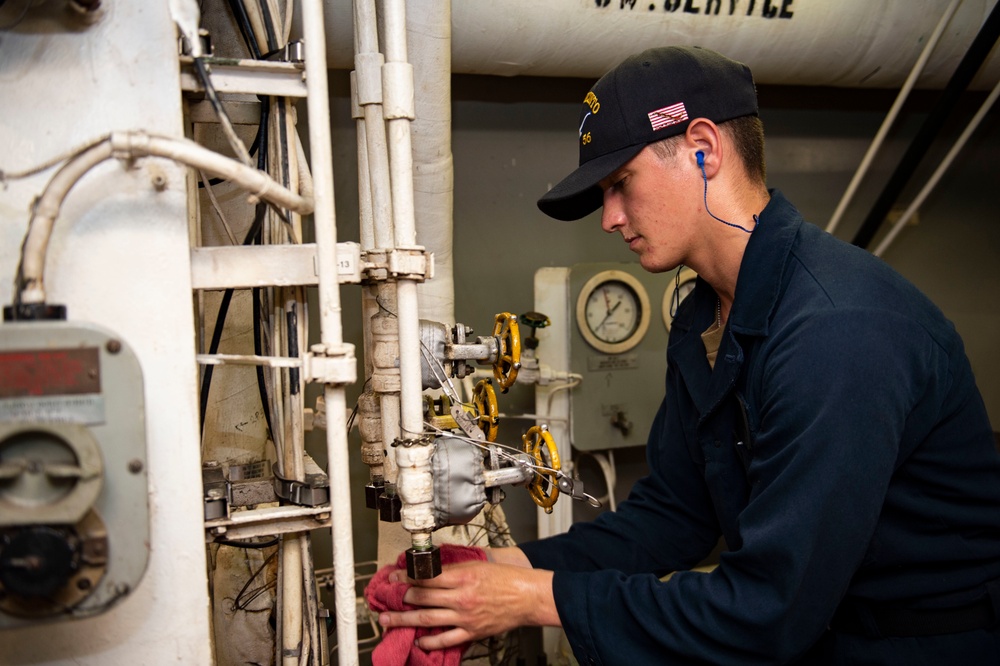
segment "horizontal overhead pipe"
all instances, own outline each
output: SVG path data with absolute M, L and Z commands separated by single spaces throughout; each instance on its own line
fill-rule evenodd
M 830 3 L 801 0 L 588 0 L 508 0 L 501 4 L 476 0 L 465 0 L 452 6 L 452 72 L 470 74 L 552 76 L 596 78 L 636 50 L 668 44 L 695 44 L 715 49 L 751 65 L 758 83 L 877 88 L 897 88 L 904 82 L 944 9 L 941 0 L 840 0 Z M 916 86 L 922 89 L 943 87 L 997 0 L 964 0 Z M 353 69 L 351 3 L 327 0 L 324 5 L 328 38 L 328 63 L 334 69 Z M 994 53 L 970 87 L 987 91 L 1000 77 L 1000 54 Z

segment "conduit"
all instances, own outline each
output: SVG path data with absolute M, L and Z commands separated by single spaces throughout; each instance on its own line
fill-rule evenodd
M 967 88 L 1000 36 L 1000 4 L 996 4 L 949 81 L 936 105 L 924 122 L 882 192 L 853 238 L 851 243 L 860 247 L 868 247 L 892 207 L 957 103 L 960 96 Z
M 14 296 L 22 303 L 45 303 L 44 278 L 45 259 L 54 224 L 64 200 L 74 185 L 91 169 L 109 158 L 130 159 L 150 156 L 167 158 L 228 180 L 250 193 L 252 199 L 262 199 L 301 214 L 310 214 L 313 209 L 313 201 L 299 195 L 276 183 L 268 174 L 211 151 L 187 139 L 152 135 L 141 132 L 114 132 L 69 160 L 52 178 L 34 207 L 23 247 L 19 272 L 19 294 Z

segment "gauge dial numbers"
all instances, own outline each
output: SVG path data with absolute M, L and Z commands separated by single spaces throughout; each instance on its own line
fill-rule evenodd
M 649 300 L 645 289 L 635 277 L 628 273 L 616 270 L 609 270 L 598 273 L 585 283 L 577 300 L 577 322 L 582 336 L 594 348 L 608 354 L 622 353 L 636 346 L 642 339 L 648 328 L 650 316 Z

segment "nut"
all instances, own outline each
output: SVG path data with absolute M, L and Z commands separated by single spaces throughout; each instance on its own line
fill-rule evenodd
M 411 548 L 406 551 L 407 573 L 411 579 L 422 580 L 433 578 L 440 575 L 442 569 L 441 564 L 440 548 L 436 546 L 432 546 L 429 550 L 418 550 Z

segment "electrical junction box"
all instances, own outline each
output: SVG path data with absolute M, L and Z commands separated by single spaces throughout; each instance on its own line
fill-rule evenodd
M 567 370 L 583 378 L 570 392 L 571 443 L 582 452 L 646 444 L 649 429 L 664 396 L 668 331 L 672 320 L 672 298 L 684 298 L 693 287 L 696 274 L 688 269 L 682 269 L 678 286 L 676 271 L 655 274 L 647 272 L 637 263 L 590 263 L 564 268 L 543 268 L 535 276 L 536 310 L 551 316 L 552 324 L 544 333 L 561 326 L 565 329 L 561 341 L 548 337 L 541 342 L 538 351 L 539 360 L 557 370 Z
M 97 327 L 58 321 L 8 322 L 0 325 L 0 629 L 95 615 L 112 607 L 137 587 L 147 567 L 150 543 L 143 384 L 139 362 L 124 341 Z

